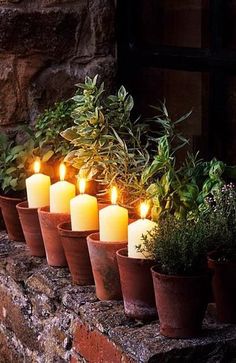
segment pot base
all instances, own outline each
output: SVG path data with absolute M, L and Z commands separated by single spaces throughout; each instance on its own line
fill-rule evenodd
M 96 294 L 99 300 L 121 300 L 122 296 L 119 273 L 118 268 L 116 257 L 116 251 L 127 246 L 127 242 L 104 242 L 99 240 L 99 233 L 92 233 L 87 238 L 89 252 L 95 283 L 96 290 Z
M 92 272 L 91 264 L 88 251 L 87 240 L 87 236 L 93 232 L 98 232 L 96 231 L 88 231 L 80 232 L 71 230 L 71 223 L 61 223 L 58 227 L 58 232 L 59 232 L 70 272 L 72 277 L 72 282 L 81 286 L 88 285 L 94 285 L 94 280 Z
M 17 204 L 23 201 L 23 199 L 0 196 L 0 202 L 2 214 L 6 228 L 8 236 L 9 239 L 14 241 L 25 242 L 25 240 L 21 225 L 16 207 Z
M 117 258 L 120 275 L 121 285 L 123 295 L 125 314 L 129 317 L 145 321 L 149 321 L 153 320 L 157 318 L 157 312 L 156 308 L 153 284 L 151 272 L 151 268 L 155 262 L 151 260 L 147 259 L 133 258 L 128 257 L 128 253 L 127 248 L 117 251 Z
M 38 216 L 38 208 L 29 208 L 27 201 L 19 203 L 16 207 L 19 215 L 21 224 L 27 245 L 29 249 L 31 256 L 40 257 L 45 257 L 45 250 Z
M 55 267 L 66 267 L 67 263 L 64 251 L 58 231 L 57 225 L 63 222 L 69 222 L 70 218 L 70 214 L 58 213 L 53 213 L 49 212 L 49 207 L 43 207 L 38 210 L 40 224 L 44 243 L 48 265 Z

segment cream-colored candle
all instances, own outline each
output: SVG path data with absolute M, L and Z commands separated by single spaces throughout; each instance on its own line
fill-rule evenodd
M 147 214 L 149 208 L 147 204 L 146 203 L 142 203 L 140 207 L 141 217 L 142 218 L 132 223 L 128 226 L 128 257 L 145 259 L 146 258 L 150 258 L 150 257 L 147 253 L 143 252 L 138 252 L 136 246 L 139 245 L 144 246 L 144 241 L 142 238 L 143 234 L 145 236 L 152 230 L 157 226 L 157 223 L 145 218 Z
M 35 208 L 44 207 L 49 205 L 49 193 L 51 181 L 50 183 L 50 177 L 41 173 L 39 173 L 40 171 L 40 161 L 38 160 L 34 162 L 34 170 L 35 174 L 26 179 L 26 187 L 28 206 L 30 208 Z
M 50 187 L 50 212 L 55 213 L 70 213 L 70 200 L 75 197 L 75 185 L 72 184 L 64 180 L 66 171 L 65 165 L 61 163 L 60 168 L 60 181 L 54 184 Z
M 86 183 L 85 179 L 80 179 L 79 185 L 80 195 L 77 196 L 70 201 L 71 223 L 72 231 L 87 231 L 98 230 L 98 207 L 97 198 L 88 194 L 84 194 L 85 192 Z
M 117 190 L 114 186 L 112 189 L 112 193 L 111 197 L 112 205 L 111 205 L 100 210 L 99 214 L 100 236 L 100 241 L 108 241 L 112 242 L 119 241 L 119 242 L 123 241 L 127 241 L 128 235 L 128 210 L 120 206 L 116 205 L 117 199 Z

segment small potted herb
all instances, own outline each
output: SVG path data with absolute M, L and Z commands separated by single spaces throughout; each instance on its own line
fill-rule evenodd
M 236 190 L 234 185 L 232 183 L 223 186 L 221 190 L 215 191 L 211 198 L 206 199 L 206 215 L 208 214 L 222 225 L 215 237 L 211 248 L 213 252 L 209 253 L 208 260 L 208 265 L 213 271 L 212 287 L 215 300 L 218 319 L 222 322 L 232 323 L 236 323 L 236 312 L 235 308 L 236 304 Z
M 160 331 L 162 335 L 175 338 L 196 336 L 200 333 L 202 321 L 206 310 L 208 299 L 210 281 L 206 256 L 208 242 L 211 236 L 212 223 L 207 223 L 203 218 L 196 221 L 189 221 L 185 219 L 177 219 L 169 213 L 165 218 L 161 219 L 157 228 L 150 232 L 148 236 L 144 236 L 144 244 L 143 251 L 150 253 L 156 263 L 152 270 L 157 309 L 160 321 Z
M 25 199 L 25 178 L 30 175 L 30 167 L 32 164 L 32 142 L 28 141 L 20 145 L 17 145 L 14 140 L 10 140 L 8 136 L 2 133 L 0 136 L 0 187 L 1 191 L 0 200 L 1 208 L 8 235 L 10 240 L 24 241 L 24 238 L 16 207 L 16 205 Z

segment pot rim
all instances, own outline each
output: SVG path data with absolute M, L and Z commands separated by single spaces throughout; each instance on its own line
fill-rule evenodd
M 236 266 L 236 261 L 218 261 L 214 258 L 214 254 L 216 254 L 216 251 L 211 251 L 213 252 L 208 253 L 207 257 L 208 261 L 209 262 L 219 266 L 220 265 L 231 265 Z
M 157 275 L 163 279 L 167 280 L 170 279 L 174 279 L 178 280 L 182 279 L 187 280 L 204 278 L 211 275 L 210 271 L 206 270 L 206 272 L 199 275 L 169 275 L 161 273 L 155 270 L 159 267 L 158 266 L 157 264 L 151 267 L 151 271 L 153 275 L 153 276 Z
M 15 201 L 17 202 L 18 200 L 18 203 L 25 201 L 26 198 L 22 197 L 24 198 L 21 198 L 11 197 L 0 194 L 0 199 L 7 201 Z
M 128 248 L 126 247 L 127 248 L 122 248 L 116 251 L 116 256 L 124 260 L 136 263 L 146 264 L 150 264 L 152 263 L 154 267 L 155 263 L 155 260 L 143 258 L 137 258 L 129 257 L 128 254 Z
M 28 207 L 28 201 L 23 201 L 19 203 L 16 206 L 17 209 L 21 211 L 24 211 L 26 213 L 37 212 L 38 208 L 32 208 Z
M 88 236 L 88 241 L 94 243 L 94 244 L 98 244 L 107 245 L 105 244 L 113 245 L 122 244 L 120 245 L 128 244 L 128 241 L 101 241 L 99 238 L 99 232 L 95 232 L 97 233 L 90 233 Z M 95 238 L 96 237 L 98 238 Z
M 71 238 L 86 237 L 91 234 L 99 232 L 96 230 L 76 231 L 72 231 L 71 227 L 71 223 L 69 222 L 62 222 L 57 225 L 57 228 L 59 232 L 60 236 L 67 237 L 67 238 Z
M 46 207 L 42 207 L 38 208 L 38 212 L 42 214 L 53 215 L 59 215 L 70 216 L 70 214 L 68 213 L 58 213 L 50 212 L 49 208 L 51 207 L 47 206 L 44 206 Z

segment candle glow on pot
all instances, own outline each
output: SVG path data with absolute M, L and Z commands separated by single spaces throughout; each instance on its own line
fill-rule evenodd
M 96 197 L 86 194 L 85 193 L 86 185 L 86 181 L 84 178 L 79 180 L 79 185 L 80 195 L 77 196 L 70 201 L 71 225 L 72 231 L 93 231 L 98 230 L 98 205 Z
M 70 201 L 75 195 L 75 186 L 71 183 L 65 181 L 66 169 L 65 164 L 61 163 L 59 168 L 60 176 L 60 181 L 54 184 L 50 187 L 50 212 L 55 213 L 65 213 L 69 214 L 70 212 Z
M 50 181 L 50 177 L 40 173 L 40 166 L 41 168 L 40 160 L 35 160 L 33 167 L 35 174 L 26 179 L 26 187 L 28 206 L 30 208 L 35 208 L 44 207 L 49 205 L 49 191 L 51 182 Z
M 157 225 L 156 223 L 146 218 L 147 215 L 149 210 L 149 206 L 147 202 L 145 202 L 140 204 L 140 213 L 141 219 L 139 219 L 128 226 L 128 257 L 145 259 L 146 258 L 150 258 L 150 256 L 144 252 L 138 252 L 136 247 L 137 245 L 141 245 L 141 249 L 144 245 L 144 241 L 142 237 L 147 235 L 150 231 L 156 227 Z
M 116 204 L 118 197 L 118 191 L 116 187 L 112 187 L 111 194 L 111 201 L 112 205 L 109 206 L 102 209 L 99 213 L 100 235 L 100 240 L 107 242 L 122 242 L 127 241 L 128 233 L 128 209 L 121 207 Z

